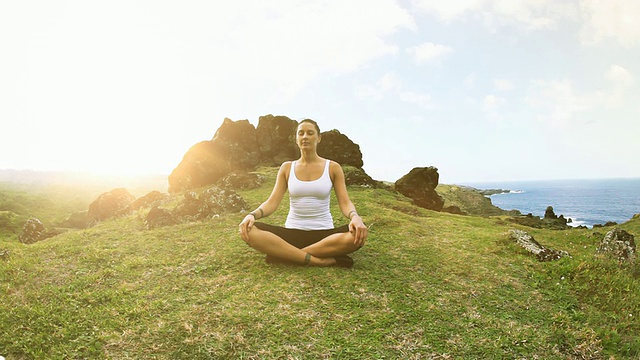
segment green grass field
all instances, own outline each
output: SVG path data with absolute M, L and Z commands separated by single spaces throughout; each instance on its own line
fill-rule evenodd
M 146 209 L 127 217 L 107 221 L 87 230 L 73 230 L 33 245 L 23 245 L 13 238 L 0 240 L 0 294 L 0 355 L 10 359 L 71 359 L 75 358 L 152 359 L 543 359 L 624 359 L 640 357 L 640 273 L 635 265 L 620 265 L 615 261 L 593 255 L 606 230 L 578 230 L 556 231 L 517 227 L 497 218 L 483 218 L 434 212 L 414 207 L 407 199 L 384 190 L 352 187 L 349 194 L 371 230 L 367 245 L 354 255 L 354 268 L 308 268 L 266 264 L 263 257 L 240 240 L 236 229 L 244 214 L 228 215 L 208 221 L 148 230 L 143 225 Z M 568 251 L 573 257 L 542 264 L 508 239 L 507 234 L 511 228 L 525 229 L 545 246 Z M 273 182 L 268 182 L 261 188 L 240 193 L 254 207 L 269 195 Z M 635 235 L 640 234 L 640 218 L 620 226 Z M 279 211 L 266 221 L 283 223 L 288 205 L 284 202 Z M 342 219 L 333 201 L 335 219 L 338 224 Z

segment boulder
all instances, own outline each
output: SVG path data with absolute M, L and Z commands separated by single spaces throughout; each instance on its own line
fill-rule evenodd
M 156 190 L 154 190 L 139 198 L 134 201 L 130 206 L 129 210 L 132 211 L 138 210 L 142 208 L 149 208 L 160 205 L 167 201 L 170 197 L 170 195 L 161 192 Z
M 545 211 L 544 218 L 545 219 L 556 219 L 558 218 L 554 211 L 553 207 L 552 206 L 548 206 Z
M 225 117 L 222 125 L 219 128 L 211 141 L 216 152 L 224 157 L 228 164 L 229 170 L 245 170 L 255 168 L 260 161 L 260 152 L 257 143 L 257 135 L 255 127 L 247 120 L 242 120 L 234 121 Z
M 445 212 L 458 215 L 467 215 L 466 213 L 461 210 L 458 206 L 453 205 L 449 205 L 442 208 L 441 212 Z
M 191 147 L 184 156 L 181 162 L 172 172 L 169 176 L 169 192 L 173 193 L 205 186 L 213 183 L 231 171 L 253 169 L 260 161 L 260 154 L 256 142 L 256 130 L 248 120 L 234 121 L 226 117 L 211 141 L 203 141 Z
M 635 261 L 635 253 L 636 247 L 633 235 L 619 228 L 616 228 L 608 232 L 607 232 L 603 239 L 600 243 L 596 251 L 601 254 L 609 254 L 621 261 Z
M 157 207 L 153 207 L 146 216 L 145 221 L 145 225 L 147 229 L 153 229 L 164 226 L 168 226 L 173 225 L 177 223 L 177 221 L 173 215 L 169 210 Z
M 169 187 L 168 192 L 173 193 L 201 187 L 214 183 L 229 172 L 229 165 L 223 154 L 219 153 L 214 145 L 211 141 L 203 141 L 196 144 L 189 149 L 181 161 L 168 177 Z
M 216 183 L 217 186 L 223 189 L 236 190 L 248 190 L 257 188 L 261 186 L 264 181 L 263 176 L 255 173 L 237 172 L 233 172 L 225 176 Z
M 260 117 L 256 132 L 257 145 L 260 152 L 260 160 L 262 165 L 267 166 L 280 166 L 283 162 L 295 159 L 299 156 L 299 151 L 295 142 L 298 122 L 285 116 L 280 116 L 266 115 Z
M 358 168 L 362 168 L 363 166 L 362 154 L 359 146 L 352 141 L 345 135 L 334 129 L 332 130 L 321 133 L 321 140 L 318 146 L 318 155 L 328 159 L 333 160 L 342 165 L 349 165 Z
M 428 209 L 437 211 L 441 211 L 445 202 L 437 193 L 435 189 L 438 184 L 439 178 L 438 169 L 434 167 L 419 167 L 413 169 L 407 174 L 395 182 L 395 189 L 400 193 L 412 199 L 415 205 Z
M 184 199 L 176 208 L 173 214 L 178 218 L 185 221 L 191 221 L 202 220 L 226 213 L 245 211 L 249 208 L 244 199 L 232 190 L 226 189 L 222 189 L 216 186 L 204 190 L 200 195 L 193 191 L 185 192 Z
M 18 237 L 19 241 L 26 244 L 31 244 L 39 241 L 44 238 L 45 230 L 45 226 L 39 219 L 35 218 L 31 218 L 26 221 L 23 227 L 22 231 Z
M 375 188 L 380 187 L 379 182 L 370 177 L 363 169 L 347 165 L 342 166 L 345 177 L 345 182 L 347 186 L 354 185 L 366 187 Z
M 135 201 L 135 197 L 124 188 L 118 188 L 102 194 L 89 205 L 88 214 L 90 221 L 95 222 L 102 221 L 110 218 L 128 213 L 130 205 Z
M 568 252 L 561 250 L 556 250 L 545 247 L 535 240 L 531 235 L 524 231 L 520 230 L 510 230 L 509 237 L 515 241 L 519 245 L 536 256 L 539 261 L 543 262 L 557 260 L 563 257 L 570 256 Z

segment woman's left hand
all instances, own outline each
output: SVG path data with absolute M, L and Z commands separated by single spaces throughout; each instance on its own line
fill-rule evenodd
M 352 218 L 349 224 L 349 230 L 354 236 L 354 244 L 359 247 L 365 246 L 364 245 L 368 234 L 368 230 L 360 216 L 356 214 Z

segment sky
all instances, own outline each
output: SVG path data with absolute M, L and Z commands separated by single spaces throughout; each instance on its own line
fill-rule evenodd
M 0 0 L 0 169 L 87 172 L 101 174 L 170 174 L 193 144 L 211 139 L 225 118 L 249 121 L 257 127 L 259 117 L 268 114 L 315 119 L 323 130 L 337 129 L 361 147 L 365 171 L 376 180 L 395 181 L 415 167 L 438 167 L 441 183 L 456 184 L 496 181 L 640 177 L 640 1 L 634 0 L 364 0 L 186 1 Z

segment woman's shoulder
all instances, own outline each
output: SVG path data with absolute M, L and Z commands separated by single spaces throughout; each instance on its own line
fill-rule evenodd
M 286 176 L 288 176 L 289 172 L 290 172 L 293 161 L 286 161 L 282 163 L 278 172 L 283 174 Z
M 342 166 L 337 162 L 333 160 L 327 159 L 328 163 L 329 161 L 329 166 L 333 171 L 333 169 L 337 170 L 338 169 L 342 170 Z

